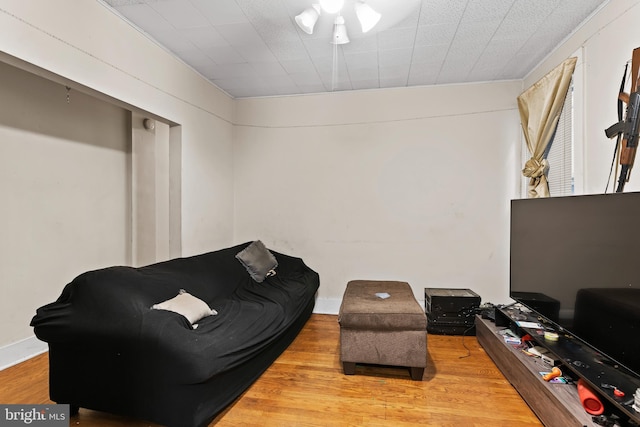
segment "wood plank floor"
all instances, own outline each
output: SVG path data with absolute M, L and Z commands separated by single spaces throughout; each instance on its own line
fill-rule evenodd
M 303 427 L 324 426 L 493 426 L 510 426 L 529 427 L 542 425 L 473 337 L 428 335 L 428 366 L 422 381 L 411 381 L 408 369 L 402 368 L 358 365 L 354 376 L 343 375 L 339 359 L 339 328 L 336 316 L 314 314 L 295 341 L 267 371 L 239 399 L 212 422 L 211 426 L 299 426 Z M 0 372 L 0 403 L 16 403 L 39 404 L 52 402 L 48 399 L 48 359 L 46 353 Z M 153 424 L 89 410 L 81 409 L 79 414 L 71 419 L 70 426 L 102 427 L 121 426 L 149 426 Z

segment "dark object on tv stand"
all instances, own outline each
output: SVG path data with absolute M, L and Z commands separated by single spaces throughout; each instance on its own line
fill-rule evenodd
M 576 334 L 599 349 L 607 349 L 607 355 L 635 372 L 640 373 L 640 331 L 640 289 L 621 288 L 617 289 L 581 289 L 577 294 L 574 317 Z M 612 325 L 604 329 L 603 325 Z
M 511 297 L 517 301 L 531 308 L 554 322 L 559 323 L 560 301 L 541 293 L 527 292 L 512 292 Z

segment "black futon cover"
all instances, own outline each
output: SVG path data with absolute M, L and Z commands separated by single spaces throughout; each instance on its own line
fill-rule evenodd
M 320 277 L 300 259 L 272 251 L 278 262 L 277 274 L 261 283 L 253 281 L 235 256 L 250 243 L 237 246 L 187 258 L 179 258 L 139 268 L 117 266 L 81 274 L 65 287 L 58 300 L 39 309 L 32 322 L 36 336 L 49 344 L 50 372 L 50 397 L 55 402 L 131 416 L 173 426 L 204 426 L 247 388 L 291 343 L 311 314 Z M 176 296 L 181 288 L 203 300 L 219 314 L 201 319 L 194 329 L 185 317 L 169 311 L 151 309 L 152 305 Z

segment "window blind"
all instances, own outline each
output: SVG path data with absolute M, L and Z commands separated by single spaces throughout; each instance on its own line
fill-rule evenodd
M 562 196 L 574 194 L 573 175 L 574 168 L 573 164 L 573 82 L 569 88 L 555 133 L 547 155 L 547 159 L 549 163 L 549 170 L 548 177 L 550 196 Z

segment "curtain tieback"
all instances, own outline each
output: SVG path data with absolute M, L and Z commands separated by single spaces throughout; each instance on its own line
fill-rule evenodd
M 522 171 L 523 175 L 526 177 L 535 179 L 545 175 L 548 169 L 549 165 L 547 159 L 538 160 L 531 157 L 525 164 L 524 168 Z

